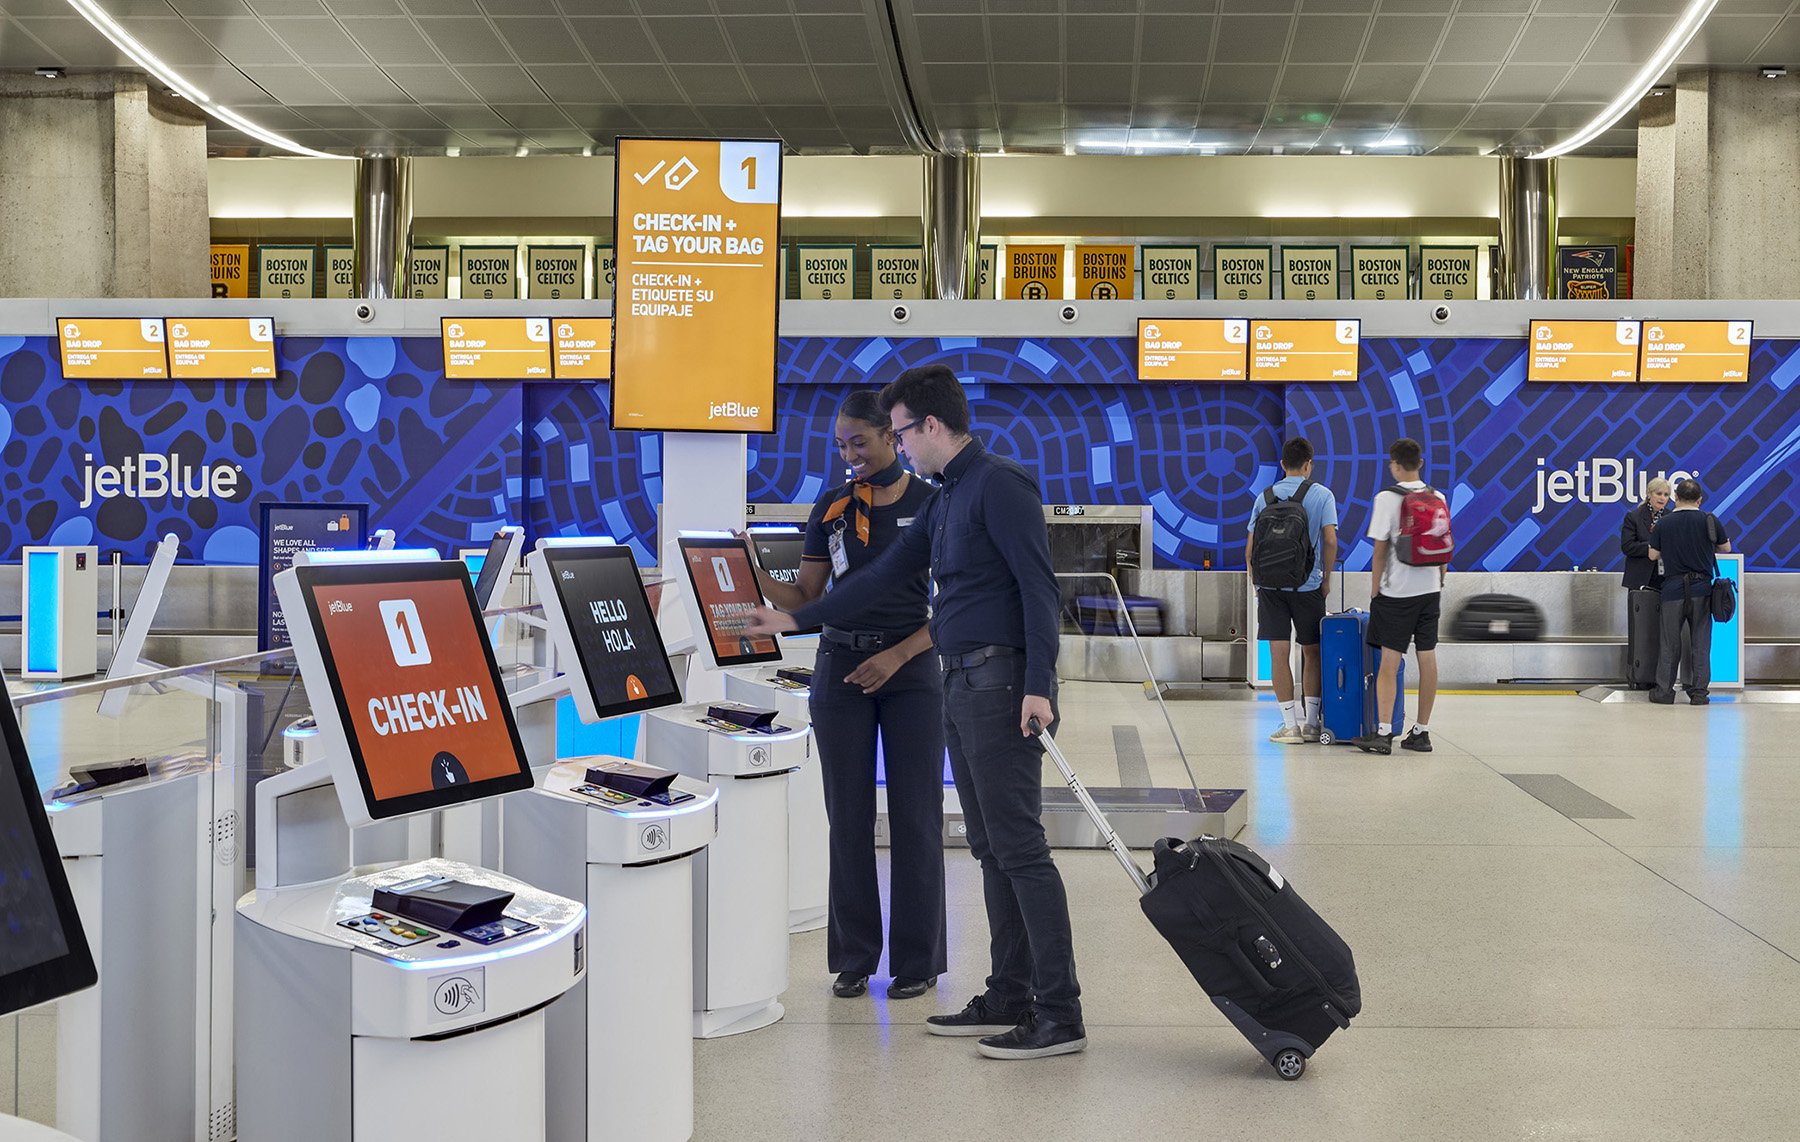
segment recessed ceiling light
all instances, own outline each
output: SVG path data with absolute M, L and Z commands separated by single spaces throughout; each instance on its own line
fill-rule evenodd
M 52 79 L 64 78 L 65 73 L 63 68 L 55 66 L 40 66 L 35 69 L 35 74 L 40 77 Z
M 1690 0 L 1688 6 L 1655 51 L 1616 98 L 1588 123 L 1568 138 L 1535 154 L 1535 158 L 1553 158 L 1576 150 L 1591 142 L 1621 119 L 1638 103 L 1688 46 L 1716 5 L 1717 0 Z
M 1338 152 L 1340 155 L 1347 156 L 1353 155 L 1354 153 L 1353 149 L 1348 146 L 1341 146 Z
M 1671 90 L 1666 86 L 1659 85 L 1651 88 L 1647 95 L 1651 97 L 1664 97 L 1668 95 Z
M 1760 74 L 1763 79 L 1778 79 L 1786 76 L 1787 72 L 1785 66 L 1777 65 L 1763 65 L 1760 69 Z

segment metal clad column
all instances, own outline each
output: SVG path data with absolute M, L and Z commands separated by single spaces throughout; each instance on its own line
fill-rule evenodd
M 355 280 L 357 296 L 371 299 L 404 297 L 407 291 L 413 216 L 410 157 L 386 155 L 364 155 L 357 158 L 353 231 Z
M 924 156 L 923 234 L 926 296 L 941 299 L 970 299 L 976 297 L 979 266 L 979 156 L 967 153 L 935 153 Z
M 1556 292 L 1557 203 L 1556 198 L 1557 171 L 1555 159 L 1544 160 L 1514 155 L 1502 155 L 1499 160 L 1500 297 L 1504 299 L 1535 300 L 1553 299 Z

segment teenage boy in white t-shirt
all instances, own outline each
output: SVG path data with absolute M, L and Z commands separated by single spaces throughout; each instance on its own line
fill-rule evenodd
M 1436 696 L 1438 673 L 1435 655 L 1444 572 L 1443 566 L 1415 566 L 1399 561 L 1392 547 L 1399 534 L 1403 494 L 1384 488 L 1373 502 L 1368 537 L 1375 542 L 1371 566 L 1371 611 L 1367 639 L 1382 650 L 1376 685 L 1377 717 L 1388 717 L 1395 706 L 1398 670 L 1410 642 L 1416 649 L 1418 664 L 1418 702 L 1414 727 L 1400 743 L 1404 749 L 1430 753 L 1429 721 Z M 1410 438 L 1401 438 L 1390 447 L 1389 471 L 1396 485 L 1408 491 L 1423 491 L 1421 444 Z M 1381 720 L 1374 731 L 1351 740 L 1353 744 L 1366 753 L 1391 754 L 1393 736 L 1402 727 Z

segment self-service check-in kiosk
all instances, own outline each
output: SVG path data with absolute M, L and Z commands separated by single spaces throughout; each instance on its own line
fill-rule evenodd
M 712 845 L 694 861 L 694 1035 L 707 1038 L 754 1030 L 780 1020 L 784 1010 L 778 1000 L 788 982 L 788 776 L 810 760 L 809 729 L 783 724 L 774 709 L 729 702 L 695 702 L 648 712 L 640 740 L 640 759 L 719 787 L 718 833 Z M 746 634 L 749 616 L 761 599 L 743 543 L 729 536 L 680 537 L 677 544 L 692 629 L 719 667 L 776 661 L 781 654 L 776 639 Z
M 464 565 L 409 552 L 309 555 L 274 580 L 319 729 L 319 757 L 257 786 L 257 887 L 237 904 L 237 1077 L 240 1135 L 255 1140 L 375 1139 L 415 1132 L 436 1139 L 545 1138 L 545 1008 L 584 977 L 586 910 L 581 903 L 487 869 L 443 858 L 351 869 L 351 828 L 433 811 L 531 788 L 532 779 Z
M 598 756 L 557 760 L 553 751 L 534 759 L 543 775 L 538 789 L 503 801 L 503 866 L 509 874 L 585 903 L 591 913 L 588 978 L 548 1008 L 550 1138 L 685 1142 L 693 1133 L 694 863 L 717 832 L 718 792 L 703 780 L 619 758 Z M 571 696 L 578 715 L 588 723 L 680 703 L 679 688 L 631 550 L 601 540 L 543 540 L 527 561 L 563 673 L 552 682 L 512 695 L 521 712 Z

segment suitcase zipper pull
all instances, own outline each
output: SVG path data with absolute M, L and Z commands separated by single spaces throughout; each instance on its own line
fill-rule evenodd
M 1283 961 L 1278 949 L 1266 936 L 1260 936 L 1255 940 L 1254 945 L 1271 970 L 1278 969 Z

